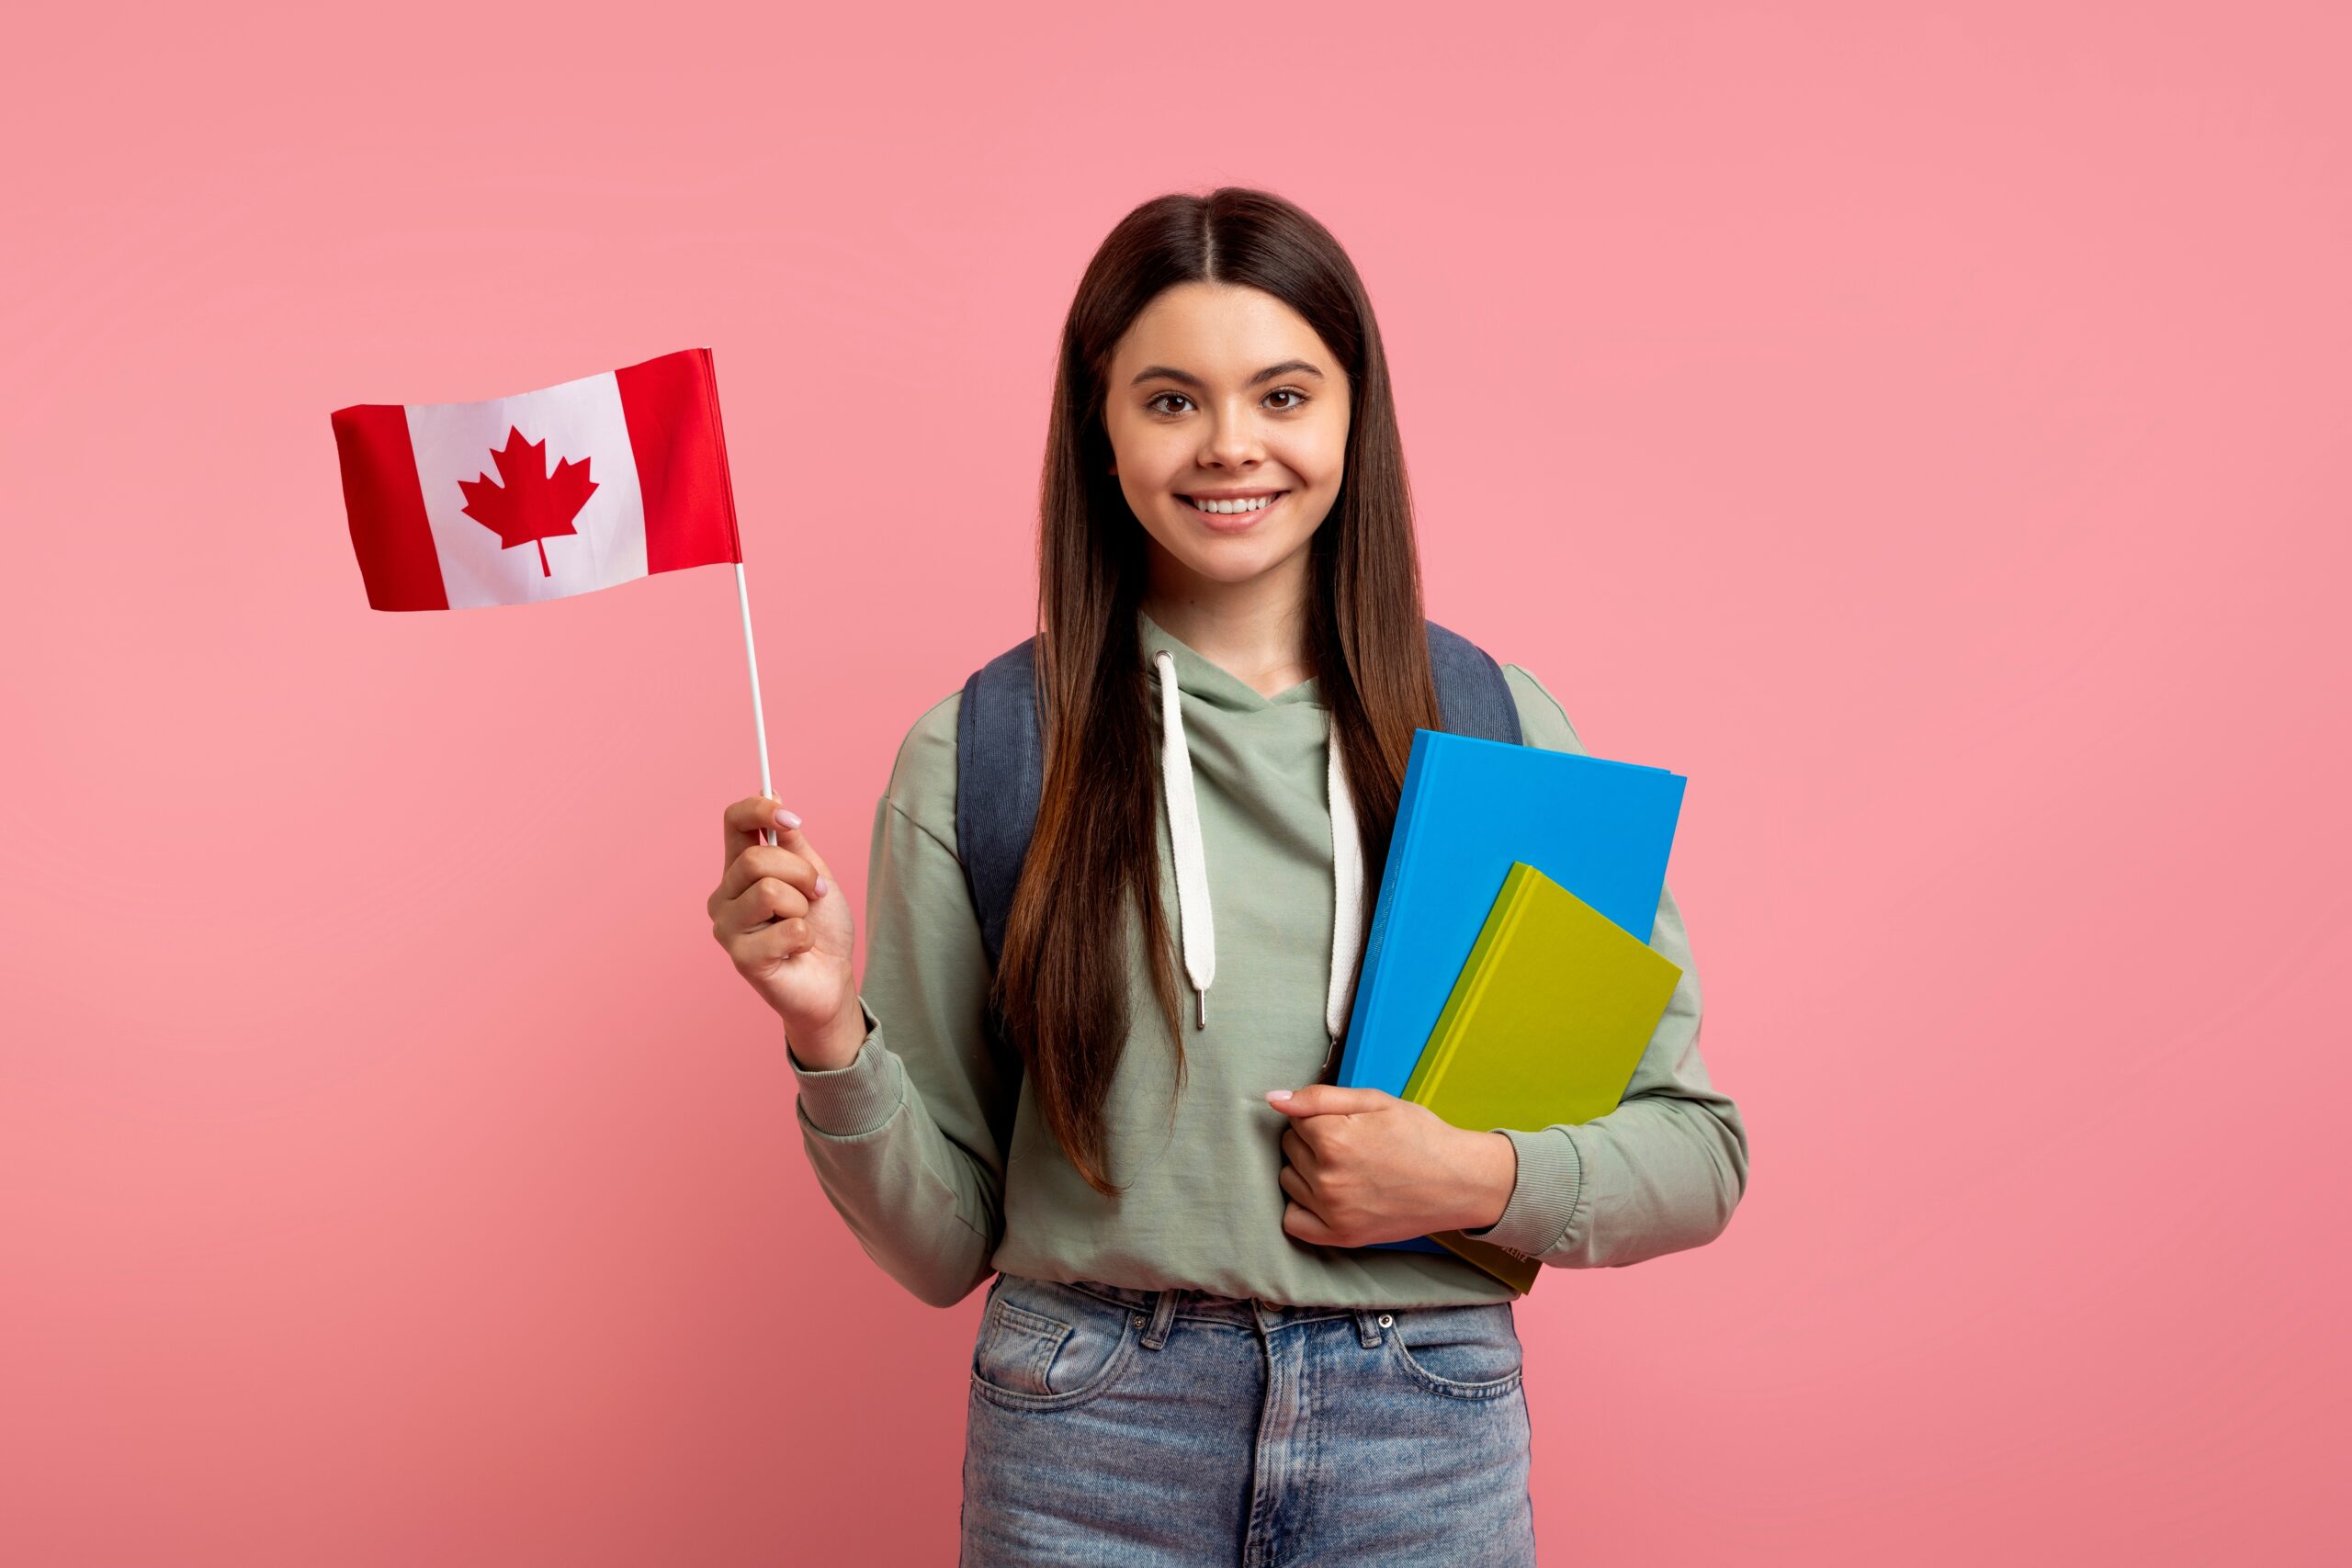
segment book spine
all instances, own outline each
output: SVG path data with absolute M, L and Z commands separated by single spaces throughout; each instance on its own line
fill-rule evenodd
M 1495 903 L 1464 964 L 1459 979 L 1442 1013 L 1403 1098 L 1423 1102 L 1435 1097 L 1464 1038 L 1476 1021 L 1479 1003 L 1497 967 L 1487 960 L 1508 945 L 1510 935 L 1529 904 L 1529 866 L 1514 862 L 1508 873 Z
M 1407 777 L 1411 792 L 1401 799 L 1374 904 L 1363 960 L 1367 983 L 1360 984 L 1343 1047 L 1338 1083 L 1356 1087 L 1361 1039 L 1371 1031 L 1376 1016 L 1385 967 L 1381 962 L 1387 929 L 1396 907 L 1408 839 L 1414 818 L 1411 808 L 1424 789 L 1433 755 L 1425 745 L 1425 730 L 1417 729 L 1408 758 Z

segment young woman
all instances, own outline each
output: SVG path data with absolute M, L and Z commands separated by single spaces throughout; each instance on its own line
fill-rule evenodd
M 1402 452 L 1381 341 L 1363 284 L 1337 241 L 1297 207 L 1264 192 L 1229 188 L 1146 202 L 1114 228 L 1087 270 L 1065 324 L 1044 477 L 1036 662 L 1046 762 L 1034 836 L 994 966 L 957 854 L 957 687 L 913 722 L 871 824 L 867 969 L 853 976 L 853 916 L 800 818 L 761 796 L 725 808 L 725 874 L 708 901 L 715 938 L 784 1021 L 805 1148 L 823 1189 L 870 1256 L 922 1301 L 951 1306 L 993 1273 L 973 1355 L 962 1517 L 965 1563 L 1525 1563 L 1533 1562 L 1529 1425 L 1510 1287 L 1458 1257 L 1366 1246 L 1461 1227 L 1561 1268 L 1620 1265 L 1708 1242 L 1723 1230 L 1747 1183 L 1747 1135 L 1735 1102 L 1712 1088 L 1698 1048 L 1700 991 L 1681 917 L 1667 891 L 1650 940 L 1684 975 L 1621 1107 L 1594 1122 L 1532 1130 L 1461 1130 L 1392 1095 L 1331 1084 L 1369 911 L 1363 868 L 1383 865 L 1414 728 L 1440 728 Z M 1560 705 L 1525 669 L 1503 666 L 1526 744 L 1584 750 Z

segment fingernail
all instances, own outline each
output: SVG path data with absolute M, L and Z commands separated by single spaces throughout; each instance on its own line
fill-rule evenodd
M 820 874 L 815 881 L 814 887 L 817 894 L 821 895 L 827 891 L 829 885 L 827 879 Z
M 1294 1091 L 1289 1089 L 1267 1090 L 1267 1097 L 1270 1101 L 1277 1101 L 1286 1100 L 1293 1096 Z
M 775 814 L 775 820 L 781 826 L 796 829 L 801 826 L 802 819 L 797 813 L 779 807 Z

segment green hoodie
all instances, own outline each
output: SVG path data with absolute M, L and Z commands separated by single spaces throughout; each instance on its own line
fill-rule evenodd
M 1046 1129 L 1016 1054 L 990 1047 L 981 1024 L 989 965 L 956 847 L 956 733 L 961 688 L 927 708 L 905 737 L 872 822 L 864 983 L 865 1045 L 845 1067 L 812 1072 L 791 1057 L 804 1146 L 821 1187 L 869 1255 L 922 1302 L 952 1306 L 996 1271 L 1155 1289 L 1182 1287 L 1282 1303 L 1386 1307 L 1510 1301 L 1510 1287 L 1453 1254 L 1318 1247 L 1284 1233 L 1281 1134 L 1290 1120 L 1263 1095 L 1323 1078 L 1330 1009 L 1343 1021 L 1357 942 L 1334 973 L 1335 862 L 1327 766 L 1329 715 L 1312 678 L 1267 697 L 1137 613 L 1156 714 L 1161 712 L 1158 653 L 1171 659 L 1178 694 L 1172 730 L 1193 783 L 1177 820 L 1206 872 L 1181 894 L 1167 797 L 1188 794 L 1171 775 L 1159 817 L 1161 898 L 1173 918 L 1214 927 L 1214 950 L 1184 966 L 1203 998 L 1205 1028 L 1185 1005 L 1186 1083 L 1177 1095 L 1172 1046 L 1148 983 L 1138 920 L 1126 922 L 1132 1031 L 1105 1101 L 1107 1175 L 1125 1193 L 1104 1197 L 1083 1181 Z M 1735 1101 L 1713 1089 L 1700 1052 L 1701 986 L 1671 889 L 1662 892 L 1650 944 L 1683 974 L 1619 1108 L 1589 1122 L 1506 1132 L 1518 1154 L 1514 1191 L 1497 1224 L 1473 1234 L 1557 1267 L 1618 1266 L 1705 1244 L 1723 1231 L 1747 1184 L 1747 1138 Z M 1527 745 L 1585 753 L 1562 708 L 1531 673 L 1503 665 Z

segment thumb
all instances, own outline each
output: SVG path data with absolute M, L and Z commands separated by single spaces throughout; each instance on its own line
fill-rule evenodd
M 1268 1090 L 1268 1101 L 1277 1109 L 1292 1115 L 1307 1115 L 1374 1111 L 1394 1102 L 1395 1097 L 1375 1089 L 1345 1087 L 1328 1083 L 1314 1083 L 1294 1090 Z
M 789 850 L 808 861 L 826 884 L 828 891 L 840 886 L 824 858 L 814 848 L 802 828 L 797 823 L 788 827 L 779 822 L 769 829 L 775 836 L 776 845 Z

